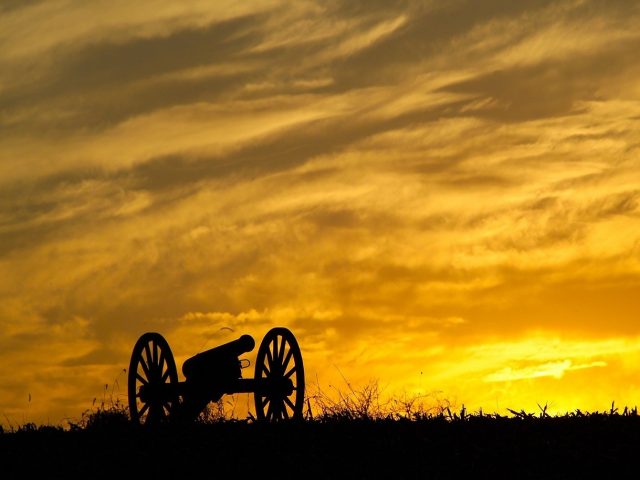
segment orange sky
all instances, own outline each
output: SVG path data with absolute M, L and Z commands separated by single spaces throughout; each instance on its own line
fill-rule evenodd
M 126 400 L 126 369 L 135 339 L 148 330 L 164 334 L 180 366 L 186 357 L 249 332 L 258 342 L 272 325 L 288 326 L 300 341 L 309 383 L 346 388 L 342 375 L 356 387 L 376 378 L 385 394 L 426 394 L 485 411 L 537 410 L 536 403 L 549 404 L 553 411 L 606 409 L 613 402 L 633 406 L 640 402 L 640 62 L 640 5 L 627 1 L 295 1 L 7 1 L 0 9 L 0 423 L 59 422 L 79 416 L 108 385 L 116 397 Z

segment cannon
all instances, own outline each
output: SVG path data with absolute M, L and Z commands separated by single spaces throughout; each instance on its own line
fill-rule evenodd
M 194 355 L 183 363 L 182 370 L 185 380 L 179 381 L 176 365 L 171 349 L 163 336 L 155 332 L 144 333 L 138 340 L 133 349 L 128 372 L 128 396 L 131 421 L 137 424 L 155 424 L 171 422 L 190 422 L 197 418 L 209 402 L 217 402 L 224 394 L 253 393 L 257 420 L 274 422 L 292 419 L 301 419 L 303 415 L 305 385 L 304 370 L 300 348 L 292 332 L 285 327 L 276 327 L 267 332 L 258 349 L 253 378 L 242 378 L 242 369 L 248 365 L 249 361 L 238 357 L 255 349 L 255 340 L 249 335 L 243 335 L 235 340 Z

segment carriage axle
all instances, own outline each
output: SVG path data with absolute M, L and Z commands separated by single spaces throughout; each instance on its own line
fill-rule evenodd
M 232 383 L 222 388 L 222 394 L 255 393 L 267 396 L 290 396 L 296 388 L 290 378 L 272 379 L 261 378 L 263 379 L 238 378 Z M 169 402 L 178 397 L 188 395 L 193 386 L 187 382 L 179 382 L 176 384 L 165 383 L 157 384 L 150 384 L 142 385 L 139 389 L 137 397 L 144 403 L 157 402 Z M 212 395 L 209 401 L 216 401 L 220 398 Z

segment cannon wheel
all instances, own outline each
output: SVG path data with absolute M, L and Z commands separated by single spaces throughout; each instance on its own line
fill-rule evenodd
M 177 384 L 178 380 L 178 375 L 174 358 L 167 341 L 159 333 L 147 332 L 140 337 L 134 347 L 131 358 L 128 374 L 128 388 L 129 410 L 132 422 L 136 424 L 154 424 L 166 421 L 171 412 L 173 405 L 177 400 L 167 400 L 166 398 L 148 399 L 144 402 L 140 399 L 139 390 L 142 385 L 157 386 L 164 383 Z
M 279 421 L 290 419 L 302 419 L 303 413 L 305 383 L 303 362 L 299 346 L 291 331 L 282 327 L 272 329 L 266 334 L 261 343 L 256 357 L 255 378 L 259 379 L 266 378 L 276 380 L 291 379 L 294 388 L 290 393 L 256 392 L 254 396 L 257 420 Z

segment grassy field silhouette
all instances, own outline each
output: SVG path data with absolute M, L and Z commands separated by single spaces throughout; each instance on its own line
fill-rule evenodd
M 309 396 L 304 420 L 296 422 L 266 423 L 247 418 L 230 418 L 223 405 L 211 404 L 195 423 L 142 427 L 131 424 L 126 406 L 118 400 L 102 402 L 65 426 L 26 424 L 6 430 L 0 436 L 0 448 L 4 478 L 20 478 L 32 475 L 45 475 L 56 478 L 113 478 L 124 474 L 172 478 L 188 478 L 205 474 L 209 476 L 232 475 L 240 476 L 261 475 L 271 478 L 309 477 L 314 478 L 454 478 L 472 475 L 483 478 L 637 478 L 637 455 L 640 445 L 640 419 L 636 408 L 619 409 L 614 405 L 606 412 L 583 412 L 578 410 L 561 415 L 549 415 L 543 405 L 537 413 L 513 410 L 507 415 L 467 412 L 464 407 L 454 410 L 447 404 L 426 407 L 418 397 L 381 402 L 376 382 L 359 389 L 347 391 L 332 399 L 320 392 Z

